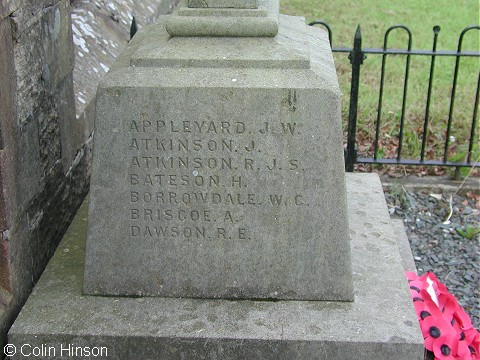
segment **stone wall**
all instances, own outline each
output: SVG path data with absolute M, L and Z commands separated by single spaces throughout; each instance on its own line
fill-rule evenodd
M 4 346 L 7 331 L 46 265 L 88 190 L 89 183 L 95 90 L 98 82 L 128 42 L 131 12 L 125 10 L 130 6 L 141 23 L 151 22 L 158 14 L 168 12 L 172 0 L 146 0 L 132 1 L 17 0 L 3 0 L 0 4 L 0 241 L 0 347 Z
M 92 133 L 95 109 L 96 86 L 125 47 L 130 39 L 130 27 L 134 16 L 139 29 L 143 25 L 153 22 L 159 15 L 171 12 L 177 0 L 106 0 L 84 1 L 73 0 L 72 5 L 72 21 L 73 39 L 75 51 L 74 87 L 77 117 L 86 124 L 88 133 Z
M 82 127 L 75 121 L 75 107 L 73 91 L 73 73 L 74 63 L 69 0 L 5 1 L 0 8 L 0 80 L 0 122 L 1 144 L 0 151 L 1 207 L 1 271 L 0 275 L 2 318 L 2 344 L 5 339 L 6 328 L 28 296 L 87 191 L 88 165 L 84 139 L 73 139 L 70 135 L 71 127 Z

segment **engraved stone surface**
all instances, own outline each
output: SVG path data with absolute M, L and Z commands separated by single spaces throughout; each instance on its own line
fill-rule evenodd
M 354 302 L 296 301 L 244 301 L 197 299 L 105 297 L 82 295 L 82 273 L 86 232 L 86 206 L 81 209 L 56 253 L 9 333 L 9 342 L 19 347 L 23 344 L 34 346 L 51 346 L 59 356 L 61 343 L 109 349 L 105 359 L 128 359 L 134 357 L 140 359 L 248 359 L 303 360 L 307 359 L 326 360 L 419 360 L 423 359 L 423 339 L 414 310 L 379 179 L 376 174 L 351 174 L 347 175 L 347 193 L 352 242 L 355 298 Z M 23 358 L 18 353 L 12 360 Z
M 261 298 L 353 301 L 353 292 L 340 117 L 340 93 L 326 33 L 316 29 L 307 32 L 302 19 L 289 18 L 279 35 L 271 42 L 310 60 L 310 68 L 211 67 L 207 64 L 195 67 L 173 66 L 156 67 L 128 66 L 132 58 L 140 58 L 154 46 L 165 47 L 170 39 L 161 24 L 150 27 L 135 37 L 131 48 L 105 78 L 98 90 L 89 226 L 84 288 L 87 294 L 212 298 Z M 233 39 L 223 38 L 214 43 L 199 38 L 195 46 L 214 52 L 221 48 L 227 48 Z M 309 46 L 315 46 L 317 56 L 309 54 Z

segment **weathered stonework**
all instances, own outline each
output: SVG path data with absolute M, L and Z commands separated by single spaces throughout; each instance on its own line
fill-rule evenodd
M 24 6 L 10 16 L 12 29 L 13 40 L 15 44 L 14 51 L 15 73 L 16 73 L 18 110 L 17 123 L 21 126 L 30 120 L 48 96 L 50 91 L 57 88 L 59 84 L 73 69 L 73 49 L 70 16 L 70 6 L 69 1 L 58 1 L 52 5 L 46 7 L 42 4 L 35 3 Z M 38 43 L 41 38 L 43 43 Z
M 10 191 L 8 180 L 4 174 L 8 174 L 14 172 L 14 164 L 3 157 L 5 146 L 4 138 L 10 136 L 15 126 L 15 115 L 14 96 L 15 92 L 13 71 L 14 67 L 13 60 L 13 43 L 10 34 L 10 22 L 8 18 L 0 20 L 0 52 L 0 84 L 2 84 L 2 88 L 0 92 L 0 121 L 2 121 L 0 129 L 0 183 L 1 187 L 0 198 L 0 231 L 1 229 L 0 248 L 0 283 L 3 290 L 8 293 L 11 289 L 11 280 L 9 266 L 9 247 L 7 242 L 11 216 L 10 213 L 13 205 L 11 199 L 8 195 Z M 1 304 L 9 303 L 2 295 Z
M 0 345 L 2 349 L 8 328 L 36 282 L 88 190 L 91 158 L 92 115 L 92 104 L 89 109 L 79 108 L 76 113 L 73 76 L 75 50 L 72 41 L 72 29 L 70 16 L 72 0 L 5 0 L 0 2 L 0 216 Z M 142 22 L 144 18 L 154 18 L 160 11 L 158 6 L 165 1 L 158 0 L 151 12 L 146 5 L 141 8 L 138 15 Z M 99 79 L 81 75 L 94 88 Z M 122 33 L 124 44 L 128 42 L 129 22 Z M 99 27 L 99 34 L 109 27 L 106 20 Z M 122 49 L 119 45 L 111 57 L 111 63 Z M 94 104 L 94 92 L 91 92 L 88 103 Z M 105 13 L 99 18 L 108 20 L 111 13 Z M 109 7 L 114 6 L 116 2 L 109 1 Z
M 342 360 L 423 360 L 423 339 L 412 304 L 398 249 L 380 182 L 376 174 L 347 174 L 347 188 L 350 224 L 349 234 L 352 238 L 355 302 L 295 301 L 271 301 L 152 298 L 85 296 L 82 292 L 82 284 L 85 249 L 87 206 L 82 207 L 32 295 L 10 331 L 9 340 L 17 346 L 25 343 L 50 346 L 59 356 L 61 344 L 74 344 L 78 346 L 103 347 L 106 359 L 179 359 L 188 360 L 209 359 Z M 69 358 L 82 359 L 81 355 Z
M 184 0 L 179 3 L 178 7 L 173 16 L 169 18 L 165 26 L 169 34 L 176 36 L 188 37 L 192 36 L 235 37 L 273 37 L 277 35 L 278 31 L 278 22 L 279 8 L 278 1 L 265 0 L 251 1 L 252 0 L 244 1 L 243 0 L 235 1 L 229 0 L 189 1 Z
M 86 274 L 82 273 L 86 232 L 86 216 L 84 207 L 8 335 L 11 343 L 51 346 L 50 356 L 68 356 L 59 349 L 65 344 L 101 348 L 106 358 L 118 358 L 169 359 L 251 358 L 300 359 L 384 359 L 399 360 L 420 358 L 423 347 L 380 184 L 373 174 L 349 175 L 346 192 L 343 172 L 338 87 L 328 42 L 321 30 L 304 27 L 304 18 L 282 17 L 287 33 L 277 37 L 273 48 L 267 42 L 258 46 L 249 60 L 239 52 L 225 54 L 225 62 L 211 57 L 219 51 L 192 51 L 184 56 L 175 52 L 155 54 L 154 48 L 169 35 L 164 32 L 131 44 L 100 91 L 98 112 L 105 120 L 95 131 L 103 142 L 97 155 L 113 158 L 103 168 L 96 164 L 97 178 L 93 184 L 90 233 L 119 237 L 102 248 L 95 240 L 87 245 Z M 129 295 L 150 295 L 162 287 L 164 278 L 158 277 L 158 243 L 147 239 L 150 229 L 132 247 L 121 227 L 157 226 L 150 203 L 153 197 L 132 193 L 154 184 L 146 175 L 142 185 L 134 178 L 166 165 L 155 152 L 167 153 L 167 158 L 188 150 L 202 154 L 188 164 L 208 164 L 192 170 L 191 178 L 159 173 L 153 190 L 171 190 L 167 197 L 155 196 L 156 200 L 167 199 L 179 222 L 195 222 L 201 210 L 204 223 L 219 217 L 207 216 L 208 206 L 185 210 L 188 201 L 176 193 L 179 183 L 193 191 L 203 173 L 217 176 L 233 175 L 229 187 L 252 192 L 243 197 L 226 195 L 227 183 L 217 181 L 216 194 L 228 199 L 229 214 L 237 226 L 244 223 L 254 231 L 238 231 L 238 243 L 227 236 L 203 242 L 171 241 L 160 245 L 174 247 L 167 257 L 169 288 L 187 296 L 214 297 L 240 297 L 248 300 L 90 296 L 82 292 L 82 279 L 92 276 L 92 259 L 97 255 L 105 267 L 100 278 L 103 286 L 113 279 L 113 289 L 125 289 L 117 277 L 135 271 L 126 281 L 141 291 Z M 16 229 L 28 242 L 27 249 L 9 248 L 4 253 L 34 261 L 24 264 L 25 284 L 40 265 L 34 260 L 37 247 L 48 255 L 51 249 L 37 243 L 53 233 L 40 233 L 49 218 L 66 215 L 64 209 L 44 208 L 42 204 L 54 204 L 69 188 L 56 180 L 64 161 L 57 161 L 59 142 L 48 144 L 51 152 L 40 151 L 46 145 L 45 136 L 30 147 L 39 150 L 37 171 L 52 174 L 41 196 L 36 197 L 27 215 L 21 218 Z M 27 129 L 32 139 L 34 134 L 66 134 L 59 121 L 63 109 L 57 107 Z M 88 145 L 79 152 L 65 176 L 75 179 L 88 155 Z M 226 155 L 220 163 L 225 167 L 217 172 L 215 156 L 206 157 L 209 153 L 232 154 L 231 167 Z M 160 140 L 160 134 L 190 141 L 171 146 Z M 174 59 L 184 63 L 176 69 L 157 67 Z M 241 280 L 226 291 L 221 277 Z M 122 255 L 103 263 L 102 252 Z M 303 292 L 296 298 L 288 289 L 297 286 Z M 186 287 L 171 285 L 172 280 L 180 282 L 187 278 Z M 309 46 L 318 50 L 320 55 L 309 57 Z M 280 44 L 295 51 L 279 54 Z M 206 127 L 190 116 L 206 118 Z M 215 49 L 206 39 L 202 40 L 206 48 Z M 303 301 L 329 298 L 342 301 Z M 224 64 L 237 67 L 233 75 Z M 314 293 L 319 286 L 327 298 Z M 130 186 L 122 183 L 128 171 Z M 218 142 L 219 134 L 232 139 Z M 161 75 L 164 89 L 157 91 Z M 125 214 L 131 215 L 125 225 L 122 221 Z M 256 207 L 238 210 L 238 205 Z M 243 158 L 243 169 L 235 166 Z M 102 205 L 108 213 L 97 212 Z M 278 285 L 287 287 L 276 293 Z M 309 121 L 318 116 L 320 123 Z M 132 106 L 122 108 L 124 101 Z M 82 358 L 77 354 L 68 358 Z
M 71 39 L 70 4 L 68 0 L 61 1 L 5 2 L 0 9 L 0 38 L 2 43 L 0 57 L 0 75 L 2 88 L 0 92 L 0 125 L 1 141 L 0 154 L 2 234 L 0 245 L 2 262 L 0 277 L 1 328 L 0 341 L 3 345 L 9 324 L 31 291 L 88 189 L 88 152 L 83 149 L 86 139 L 76 147 L 74 155 L 68 160 L 61 148 L 70 146 L 70 136 L 61 130 L 75 120 L 72 76 L 73 66 L 73 47 Z M 75 170 L 70 169 L 77 157 Z
M 261 298 L 352 301 L 353 297 L 340 118 L 340 93 L 326 35 L 320 31 L 309 35 L 302 19 L 285 18 L 277 38 L 169 38 L 163 22 L 143 29 L 132 42 L 133 51 L 127 52 L 99 86 L 92 177 L 89 237 L 85 274 L 85 290 L 87 294 L 217 298 Z M 327 51 L 310 51 L 314 47 Z

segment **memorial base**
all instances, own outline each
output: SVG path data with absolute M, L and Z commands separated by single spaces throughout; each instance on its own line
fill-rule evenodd
M 100 297 L 82 295 L 83 271 L 86 233 L 87 205 L 83 205 L 29 299 L 9 332 L 9 343 L 16 346 L 16 354 L 11 359 L 20 359 L 36 352 L 40 354 L 36 359 L 79 359 L 87 357 L 109 359 L 327 359 L 351 360 L 355 359 L 402 360 L 423 359 L 423 341 L 411 300 L 394 233 L 386 207 L 380 182 L 375 174 L 347 174 L 348 203 L 354 276 L 355 302 L 215 300 L 192 299 Z

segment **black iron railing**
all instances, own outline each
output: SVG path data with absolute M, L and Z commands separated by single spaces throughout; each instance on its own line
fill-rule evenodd
M 458 167 L 476 167 L 480 165 L 477 159 L 473 159 L 474 145 L 478 139 L 475 135 L 477 124 L 479 100 L 480 76 L 480 67 L 479 69 L 469 139 L 458 139 L 459 142 L 463 141 L 468 144 L 468 152 L 466 156 L 466 161 L 448 161 L 448 155 L 459 69 L 460 59 L 464 57 L 480 57 L 480 53 L 472 51 L 462 51 L 462 45 L 465 34 L 472 30 L 480 30 L 480 26 L 476 25 L 465 28 L 459 36 L 457 51 L 451 51 L 437 50 L 438 35 L 440 31 L 440 27 L 436 25 L 433 29 L 434 34 L 432 50 L 412 50 L 412 35 L 410 29 L 403 25 L 394 25 L 385 32 L 383 48 L 362 48 L 362 37 L 359 25 L 354 36 L 353 48 L 339 47 L 332 47 L 332 52 L 343 53 L 348 53 L 352 70 L 348 124 L 347 144 L 345 154 L 346 171 L 353 171 L 355 163 L 375 164 L 420 165 Z M 409 73 L 411 56 L 430 56 L 430 70 L 423 126 L 422 142 L 419 159 L 406 159 L 402 157 L 402 150 L 403 142 Z M 382 55 L 382 64 L 380 76 L 380 86 L 376 121 L 373 157 L 358 157 L 356 148 L 357 116 L 361 67 L 366 58 L 366 54 L 375 54 Z M 382 158 L 379 154 L 379 142 L 382 120 L 382 105 L 384 97 L 385 69 L 387 55 L 401 55 L 406 56 L 399 132 L 396 158 Z M 430 110 L 436 58 L 445 56 L 456 58 L 450 101 L 445 140 L 443 147 L 443 155 L 441 159 L 434 160 L 425 158 L 427 141 L 429 128 Z M 395 30 L 404 31 L 408 36 L 407 49 L 388 49 L 388 42 L 389 34 Z M 328 32 L 329 40 L 332 45 L 332 32 L 330 26 L 321 19 L 308 24 L 312 26 L 317 25 L 323 25 Z

